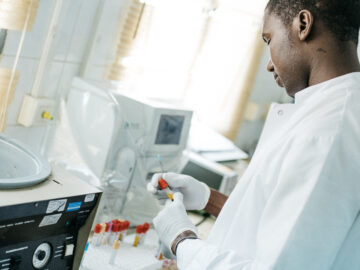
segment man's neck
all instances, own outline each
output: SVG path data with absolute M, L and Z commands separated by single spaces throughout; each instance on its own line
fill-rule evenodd
M 340 48 L 324 49 L 324 51 L 318 50 L 315 55 L 312 62 L 312 68 L 310 72 L 309 81 L 309 86 L 310 86 L 332 79 L 349 73 L 356 72 L 360 72 L 360 66 L 358 56 L 356 50 L 356 46 L 353 44 L 346 44 Z

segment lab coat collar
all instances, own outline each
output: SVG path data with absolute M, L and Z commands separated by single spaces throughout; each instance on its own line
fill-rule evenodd
M 274 104 L 271 108 L 259 141 L 257 149 L 263 148 L 266 149 L 272 149 L 277 146 L 276 142 L 278 141 L 293 128 L 293 124 L 298 121 L 293 119 L 295 114 L 310 103 L 307 103 L 323 97 L 326 93 L 330 93 L 332 90 L 337 91 L 339 90 L 343 92 L 344 88 L 355 86 L 357 90 L 360 83 L 360 72 L 356 72 L 354 73 L 350 73 L 309 87 L 295 94 L 295 104 Z M 253 159 L 258 157 L 255 152 Z M 287 122 L 290 124 L 285 124 Z M 290 122 L 289 119 L 292 119 Z
M 326 81 L 306 88 L 300 91 L 295 94 L 295 104 L 302 104 L 312 96 L 316 93 L 320 93 L 325 90 L 335 85 L 344 84 L 344 87 L 354 83 L 358 84 L 360 81 L 360 72 L 352 72 L 354 73 L 349 73 Z

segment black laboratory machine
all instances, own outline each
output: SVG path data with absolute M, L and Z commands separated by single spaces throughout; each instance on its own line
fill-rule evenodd
M 12 189 L 0 189 L 0 270 L 30 270 L 34 269 L 55 270 L 79 269 L 81 260 L 101 195 L 99 190 L 82 181 L 75 178 L 59 167 L 53 167 L 51 175 L 44 181 L 28 187 Z

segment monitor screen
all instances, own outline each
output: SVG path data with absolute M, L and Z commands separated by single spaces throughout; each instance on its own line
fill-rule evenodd
M 180 143 L 181 135 L 185 118 L 184 116 L 174 115 L 161 115 L 156 137 L 155 142 L 155 144 L 160 145 L 177 145 Z
M 181 173 L 187 175 L 189 175 L 200 181 L 201 181 L 207 184 L 208 186 L 217 190 L 219 190 L 223 179 L 223 176 L 205 167 L 200 166 L 197 164 L 190 161 L 185 165 Z

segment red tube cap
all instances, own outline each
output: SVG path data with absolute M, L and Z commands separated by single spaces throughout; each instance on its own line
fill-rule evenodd
M 138 234 L 142 233 L 143 229 L 143 225 L 137 225 L 136 228 L 136 233 Z
M 94 233 L 98 234 L 99 233 L 100 233 L 102 229 L 102 225 L 100 224 L 96 224 L 94 229 Z
M 117 224 L 121 222 L 117 219 L 115 219 L 111 221 L 112 223 L 113 224 Z
M 149 230 L 150 226 L 150 224 L 148 223 L 144 223 L 143 227 L 144 225 L 144 233 L 145 233 Z
M 124 224 L 126 226 L 124 226 L 126 230 L 129 229 L 130 225 L 130 222 L 126 220 L 125 219 Z
M 117 223 L 114 224 L 113 222 L 111 230 L 113 232 L 118 232 L 118 230 L 119 224 Z
M 168 187 L 168 183 L 163 179 L 160 179 L 158 182 L 160 189 L 162 190 Z

